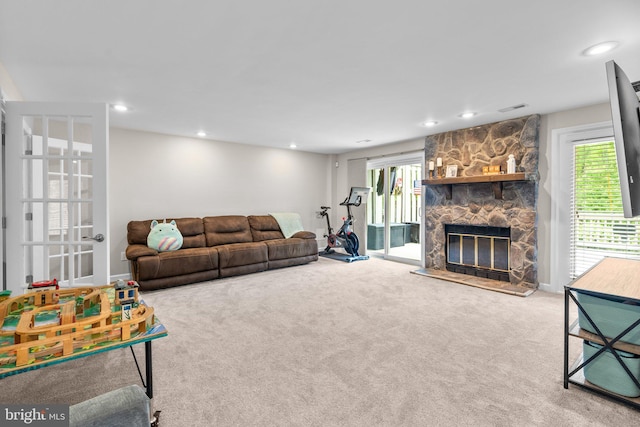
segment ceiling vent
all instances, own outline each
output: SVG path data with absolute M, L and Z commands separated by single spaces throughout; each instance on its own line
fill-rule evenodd
M 499 112 L 503 113 L 511 111 L 518 109 L 524 108 L 528 106 L 528 104 L 523 103 L 521 104 L 520 104 L 508 107 L 498 110 Z

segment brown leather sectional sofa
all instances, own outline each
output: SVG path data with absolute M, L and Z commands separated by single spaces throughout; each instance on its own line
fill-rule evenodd
M 146 246 L 152 220 L 130 221 L 127 227 L 128 246 L 126 250 L 126 257 L 130 261 L 133 280 L 137 281 L 142 290 L 152 290 L 219 278 L 308 263 L 318 259 L 318 247 L 315 234 L 308 231 L 301 231 L 288 238 L 284 238 L 277 221 L 271 215 L 254 215 L 248 216 L 233 215 L 198 218 L 179 218 L 174 220 L 183 237 L 183 244 L 180 250 L 168 252 L 159 252 Z

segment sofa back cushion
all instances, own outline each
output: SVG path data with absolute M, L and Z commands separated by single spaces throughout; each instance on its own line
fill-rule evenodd
M 234 243 L 245 243 L 252 242 L 253 240 L 247 216 L 233 215 L 228 216 L 218 216 L 204 217 L 203 221 L 207 246 L 216 246 Z
M 276 219 L 270 215 L 252 215 L 247 217 L 251 228 L 251 232 L 253 237 L 253 241 L 261 241 L 279 239 L 283 239 L 284 236 Z
M 183 241 L 182 248 L 190 248 L 205 247 L 206 245 L 202 218 L 175 218 L 177 228 L 183 236 Z M 141 221 L 130 221 L 127 226 L 127 239 L 129 244 L 140 244 L 147 245 L 147 237 L 150 231 L 152 220 L 145 220 Z M 167 222 L 171 222 L 172 218 L 166 218 Z M 166 219 L 163 218 L 158 220 L 160 223 Z

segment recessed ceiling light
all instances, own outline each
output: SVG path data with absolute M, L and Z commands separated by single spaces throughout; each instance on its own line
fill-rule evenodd
M 584 50 L 582 54 L 586 56 L 592 56 L 602 54 L 606 52 L 610 51 L 616 48 L 620 44 L 615 41 L 608 41 L 606 42 L 600 43 L 592 46 Z
M 122 104 L 115 104 L 114 103 L 113 108 L 115 111 L 124 112 L 128 111 L 128 107 L 126 105 Z
M 293 149 L 297 148 L 297 145 L 294 143 L 290 143 L 289 146 L 289 148 Z
M 467 112 L 460 114 L 460 116 L 459 117 L 467 119 L 475 116 L 477 114 L 474 112 Z
M 422 126 L 427 127 L 432 127 L 438 124 L 438 122 L 436 121 L 426 121 L 422 123 Z
M 197 132 L 197 136 L 200 137 L 205 137 L 207 135 L 206 132 L 202 131 L 198 131 L 200 132 Z

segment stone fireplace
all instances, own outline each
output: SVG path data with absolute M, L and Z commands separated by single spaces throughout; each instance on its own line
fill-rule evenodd
M 458 273 L 478 275 L 490 279 L 506 281 L 513 285 L 534 289 L 538 288 L 537 273 L 537 217 L 539 129 L 540 115 L 532 115 L 526 117 L 428 136 L 425 142 L 425 163 L 441 158 L 444 166 L 457 165 L 457 177 L 483 177 L 483 166 L 499 166 L 506 172 L 506 162 L 510 153 L 515 156 L 518 172 L 523 173 L 524 179 L 497 183 L 485 182 L 455 182 L 451 184 L 439 185 L 436 178 L 430 180 L 429 185 L 425 185 L 425 268 L 430 271 L 454 271 Z M 465 226 L 481 227 L 480 238 L 466 236 Z M 505 249 L 506 258 L 495 264 L 496 246 L 500 250 Z M 446 226 L 463 227 L 463 232 L 456 231 L 447 233 Z M 482 230 L 500 230 L 482 236 Z M 459 259 L 447 259 L 456 254 L 456 248 Z

